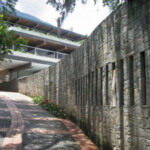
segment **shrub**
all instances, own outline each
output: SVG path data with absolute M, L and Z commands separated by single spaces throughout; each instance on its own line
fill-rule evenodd
M 49 100 L 45 100 L 44 97 L 40 96 L 38 97 L 33 97 L 34 104 L 35 103 L 37 103 L 38 104 L 45 109 L 57 117 L 61 118 L 65 118 L 63 119 L 67 118 L 66 110 L 58 104 L 55 103 Z
M 35 103 L 40 104 L 41 102 L 44 98 L 43 96 L 38 96 L 40 97 L 32 97 L 32 98 L 34 102 Z

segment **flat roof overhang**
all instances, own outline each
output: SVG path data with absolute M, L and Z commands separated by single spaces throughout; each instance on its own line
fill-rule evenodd
M 23 25 L 31 28 L 36 29 L 52 34 L 56 36 L 58 36 L 58 30 L 60 30 L 61 30 L 60 35 L 61 38 L 66 38 L 72 41 L 80 41 L 86 39 L 86 36 L 85 36 L 81 34 L 66 30 L 61 28 L 62 29 L 59 29 L 59 28 L 45 22 L 45 23 L 41 21 L 42 22 L 35 21 L 28 18 L 21 17 L 21 16 L 12 15 L 9 17 L 9 21 L 16 24 L 21 25 Z
M 0 70 L 1 71 L 6 70 L 11 72 L 26 71 L 32 73 L 34 73 L 40 71 L 48 67 L 50 67 L 50 65 L 32 62 L 33 63 L 30 63 L 26 61 L 11 59 L 11 63 L 10 60 L 10 59 L 5 58 L 5 61 L 1 63 Z
M 31 31 L 26 31 L 25 29 L 21 29 L 16 27 L 10 27 L 9 30 L 11 30 L 15 32 L 18 37 L 20 36 L 23 37 L 23 38 L 28 40 L 28 44 L 38 48 L 42 48 L 51 50 L 61 52 L 69 53 L 77 49 L 80 45 L 81 44 L 70 41 L 55 37 L 52 37 L 48 35 L 43 35 L 40 33 L 35 32 Z
M 1 62 L 0 68 L 1 72 L 3 70 L 8 70 L 14 72 L 18 70 L 18 71 L 21 70 L 27 70 L 29 72 L 36 72 L 48 67 L 49 67 L 54 64 L 60 61 L 59 59 L 53 58 L 49 58 L 41 56 L 37 56 L 23 53 L 17 52 L 13 52 L 13 54 L 6 55 L 5 60 L 6 61 Z
M 6 59 L 15 60 L 23 61 L 27 62 L 31 62 L 32 64 L 32 62 L 36 63 L 49 65 L 49 66 L 60 61 L 60 59 L 47 57 L 42 56 L 38 56 L 30 54 L 22 53 L 14 51 L 12 54 L 9 54 L 5 56 Z

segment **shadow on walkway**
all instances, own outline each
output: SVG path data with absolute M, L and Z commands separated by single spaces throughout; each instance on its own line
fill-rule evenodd
M 24 95 L 18 93 L 4 92 L 0 92 L 0 146 L 1 150 L 8 149 L 19 150 L 23 149 L 24 150 L 83 150 L 97 150 L 97 148 L 83 133 L 77 126 L 70 121 L 62 119 L 57 118 L 39 106 L 33 103 L 31 98 Z

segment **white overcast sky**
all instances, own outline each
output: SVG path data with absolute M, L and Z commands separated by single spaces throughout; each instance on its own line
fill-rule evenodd
M 62 28 L 71 30 L 69 29 L 73 28 L 73 31 L 81 34 L 88 35 L 93 31 L 96 26 L 108 16 L 110 12 L 108 8 L 107 7 L 103 7 L 102 0 L 99 0 L 97 5 L 94 5 L 94 4 L 93 0 L 88 0 L 88 3 L 85 5 L 81 4 L 80 0 L 79 0 L 73 13 L 69 14 L 67 18 L 65 20 L 63 24 Z M 36 17 L 51 24 L 55 26 L 57 26 L 56 18 L 58 17 L 58 14 L 52 6 L 46 4 L 46 1 L 48 0 L 18 0 L 16 7 L 19 11 L 27 13 Z

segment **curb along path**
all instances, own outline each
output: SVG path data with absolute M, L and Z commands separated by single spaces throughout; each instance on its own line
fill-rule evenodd
M 30 98 L 24 95 L 17 93 L 4 92 L 0 92 L 0 150 L 99 150 L 83 133 L 77 126 L 70 121 L 65 119 L 60 119 L 55 117 L 51 114 L 44 110 L 36 104 L 34 104 Z

